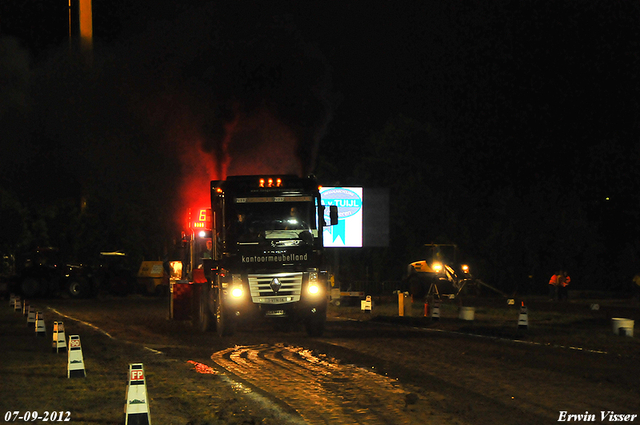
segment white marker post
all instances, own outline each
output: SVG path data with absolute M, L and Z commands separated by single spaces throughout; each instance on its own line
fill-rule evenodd
M 129 364 L 129 374 L 127 390 L 127 394 L 125 408 L 125 425 L 150 425 L 151 423 L 144 369 L 142 363 Z

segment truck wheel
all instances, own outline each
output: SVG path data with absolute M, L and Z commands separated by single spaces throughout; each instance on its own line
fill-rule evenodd
M 209 309 L 209 288 L 203 284 L 202 286 L 202 290 L 199 302 L 198 323 L 198 327 L 201 332 L 206 332 L 211 330 L 212 321 L 212 316 Z
M 28 277 L 23 279 L 20 285 L 21 292 L 24 297 L 29 298 L 35 297 L 39 295 L 41 290 L 41 282 L 36 278 L 32 277 Z
M 320 313 L 316 313 L 306 319 L 305 323 L 305 327 L 308 335 L 312 337 L 319 337 L 323 335 L 325 327 L 326 318 L 326 314 Z
M 222 292 L 223 291 L 219 290 L 217 299 L 216 308 L 216 329 L 217 333 L 220 337 L 233 335 L 235 331 L 235 323 L 228 310 L 224 306 L 222 302 Z
M 80 279 L 72 279 L 67 286 L 67 292 L 71 298 L 77 299 L 78 298 L 83 298 L 87 295 L 89 288 L 88 283 Z

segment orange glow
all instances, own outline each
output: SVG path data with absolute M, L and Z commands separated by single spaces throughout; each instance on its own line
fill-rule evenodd
M 260 178 L 259 181 L 259 187 L 263 188 L 266 187 L 282 187 L 283 185 L 282 179 L 278 178 L 274 181 L 274 179 L 269 177 L 266 181 L 264 178 Z
M 173 261 L 171 262 L 170 263 L 170 279 L 173 280 L 178 280 L 182 278 L 182 266 L 183 266 L 181 261 Z
M 91 49 L 92 47 L 93 30 L 92 27 L 92 4 L 91 0 L 80 0 L 79 5 L 79 16 L 80 32 L 81 40 L 83 47 Z
M 217 372 L 212 368 L 204 364 L 191 360 L 189 360 L 188 363 L 193 364 L 195 367 L 196 372 L 203 374 L 217 374 Z

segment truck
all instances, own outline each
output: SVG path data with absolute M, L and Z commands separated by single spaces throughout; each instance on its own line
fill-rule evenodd
M 91 277 L 91 269 L 85 264 L 64 261 L 63 256 L 56 247 L 38 247 L 30 251 L 12 256 L 2 256 L 7 264 L 5 268 L 11 272 L 6 277 L 10 292 L 19 294 L 26 298 L 52 297 L 61 294 L 65 294 L 72 298 L 79 298 L 88 297 L 96 292 Z
M 328 274 L 323 252 L 323 227 L 338 223 L 338 213 L 336 205 L 326 208 L 322 205 L 318 183 L 314 177 L 300 177 L 292 175 L 268 176 L 231 176 L 224 180 L 215 180 L 210 183 L 211 207 L 205 215 L 207 224 L 198 228 L 193 225 L 188 238 L 186 258 L 180 266 L 190 285 L 198 286 L 193 291 L 197 313 L 197 325 L 203 332 L 214 328 L 219 336 L 230 336 L 241 326 L 253 321 L 276 320 L 303 323 L 309 336 L 320 336 L 324 332 L 329 295 Z

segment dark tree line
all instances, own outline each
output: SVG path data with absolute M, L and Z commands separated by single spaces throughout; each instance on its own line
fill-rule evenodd
M 400 280 L 410 262 L 426 258 L 428 251 L 423 245 L 432 243 L 455 244 L 459 247 L 459 262 L 468 262 L 478 277 L 508 292 L 543 293 L 550 275 L 561 268 L 569 270 L 573 277 L 576 289 L 624 290 L 640 267 L 638 256 L 637 193 L 634 188 L 639 176 L 635 170 L 627 170 L 607 199 L 604 191 L 599 197 L 592 193 L 593 186 L 582 192 L 576 186 L 553 175 L 526 181 L 515 177 L 495 183 L 480 176 L 475 168 L 468 168 L 453 144 L 434 127 L 401 115 L 388 121 L 381 130 L 372 134 L 352 173 L 339 183 L 346 186 L 385 187 L 390 189 L 390 243 L 388 248 L 371 248 L 358 251 L 348 249 L 340 254 L 346 280 L 365 280 L 364 273 L 373 281 Z M 601 162 L 600 174 L 610 175 L 618 173 L 619 163 L 603 161 L 585 154 L 585 160 Z M 626 146 L 608 144 L 607 155 L 624 156 Z M 328 164 L 320 163 L 319 176 L 327 179 L 337 170 Z M 588 171 L 584 177 L 576 175 L 577 181 L 582 182 L 591 176 Z M 632 164 L 638 158 L 630 158 L 627 163 Z

